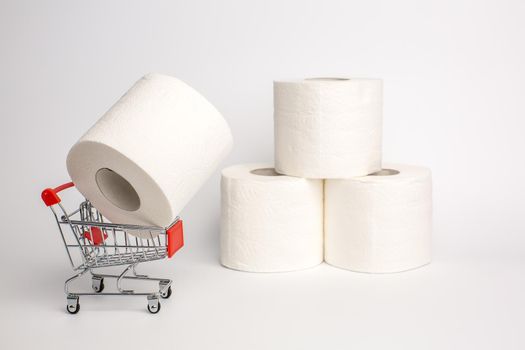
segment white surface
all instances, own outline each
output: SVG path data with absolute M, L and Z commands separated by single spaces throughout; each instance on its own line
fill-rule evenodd
M 280 173 L 293 176 L 321 179 L 332 178 L 347 178 L 355 176 L 364 176 L 381 169 L 382 119 L 382 81 L 378 79 L 334 78 L 310 78 L 302 80 L 274 82 L 275 169 Z
M 523 41 L 525 9 L 523 1 L 303 1 L 148 1 L 32 2 L 3 0 L 0 5 L 0 119 L 2 201 L 0 315 L 0 348 L 34 349 L 45 345 L 58 349 L 89 349 L 128 345 L 127 350 L 171 344 L 179 349 L 351 349 L 524 349 L 525 247 L 524 117 L 525 45 Z M 403 163 L 422 164 L 432 169 L 434 185 L 433 263 L 418 270 L 392 275 L 358 274 L 324 265 L 300 272 L 277 274 L 250 274 L 225 269 L 219 265 L 219 171 L 184 209 L 186 245 L 172 260 L 146 266 L 142 270 L 175 278 L 174 294 L 157 316 L 148 315 L 142 298 L 81 299 L 82 311 L 75 317 L 65 314 L 62 282 L 71 272 L 53 220 L 39 198 L 42 188 L 68 181 L 64 160 L 70 147 L 141 74 L 154 71 L 175 75 L 190 84 L 214 104 L 230 123 L 236 145 L 224 165 L 257 160 L 273 162 L 272 80 L 284 77 L 358 75 L 384 78 L 384 159 Z M 85 331 L 100 326 L 90 337 Z
M 220 258 L 223 265 L 238 270 L 256 272 L 278 272 L 298 270 L 315 266 L 323 262 L 323 181 L 280 175 L 275 172 L 272 164 L 242 164 L 229 167 L 222 171 L 221 186 L 221 217 Z
M 201 187 L 211 176 L 231 150 L 233 141 L 230 129 L 223 117 L 206 99 L 191 87 L 176 78 L 160 74 L 148 74 L 136 82 L 80 139 L 71 149 L 67 157 L 67 169 L 78 190 L 111 222 L 168 227 Z M 148 237 L 149 231 L 142 235 Z
M 431 257 L 432 203 L 432 183 L 430 170 L 423 167 L 400 164 L 391 164 L 385 163 L 382 171 L 367 176 L 341 180 L 325 180 L 325 218 L 324 222 L 325 232 L 325 259 L 328 264 L 354 271 L 376 273 L 385 273 L 405 271 L 430 263 Z

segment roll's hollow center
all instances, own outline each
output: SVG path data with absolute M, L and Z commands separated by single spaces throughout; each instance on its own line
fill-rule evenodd
M 96 182 L 99 189 L 106 199 L 119 208 L 128 211 L 135 211 L 140 208 L 140 199 L 138 194 L 131 184 L 122 176 L 110 169 L 106 168 L 100 168 L 96 174 Z
M 380 170 L 369 175 L 371 176 L 389 176 L 396 175 L 400 173 L 398 170 L 392 169 L 384 169 Z
M 259 168 L 261 169 L 256 169 L 249 171 L 253 174 L 263 176 L 282 176 L 282 175 L 276 172 L 274 168 Z

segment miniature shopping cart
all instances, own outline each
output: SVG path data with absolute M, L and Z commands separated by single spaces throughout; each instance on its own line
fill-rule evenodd
M 53 189 L 49 188 L 42 191 L 42 198 L 44 202 L 52 211 L 58 225 L 60 233 L 73 269 L 77 274 L 66 280 L 64 286 L 67 299 L 67 311 L 73 315 L 80 310 L 79 296 L 90 295 L 138 295 L 147 296 L 147 308 L 149 312 L 156 313 L 160 311 L 159 297 L 166 299 L 170 297 L 172 280 L 168 279 L 148 277 L 137 273 L 136 266 L 143 262 L 158 260 L 172 257 L 183 245 L 183 230 L 182 221 L 178 218 L 167 228 L 147 226 L 105 223 L 103 217 L 87 199 L 81 203 L 78 209 L 68 213 L 62 204 L 58 192 L 75 186 L 70 182 Z M 123 279 L 144 280 L 158 282 L 159 287 L 154 292 L 137 292 L 131 289 L 123 289 L 122 284 Z M 93 292 L 72 292 L 69 286 L 71 282 L 87 272 L 91 274 Z M 118 275 L 98 273 L 94 270 L 113 266 L 125 266 L 124 270 Z M 116 279 L 116 292 L 104 292 L 104 278 Z M 72 231 L 70 236 L 65 231 Z

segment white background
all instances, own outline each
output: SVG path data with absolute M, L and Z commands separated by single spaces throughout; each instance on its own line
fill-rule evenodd
M 10 1 L 0 0 L 0 76 L 1 216 L 0 347 L 4 349 L 44 347 L 101 349 L 110 344 L 121 348 L 228 349 L 449 349 L 523 349 L 525 345 L 525 165 L 523 154 L 525 147 L 525 2 L 517 1 L 298 1 Z M 231 125 L 236 146 L 222 166 L 246 161 L 273 161 L 272 79 L 317 76 L 363 76 L 384 78 L 384 160 L 427 165 L 433 169 L 435 214 L 434 261 L 429 266 L 401 274 L 371 275 L 348 272 L 325 265 L 295 273 L 271 274 L 240 273 L 223 268 L 218 263 L 219 172 L 215 174 L 182 213 L 186 226 L 186 246 L 174 259 L 144 266 L 142 270 L 175 278 L 175 292 L 158 315 L 147 314 L 145 298 L 81 298 L 82 311 L 74 317 L 66 313 L 62 282 L 71 272 L 50 213 L 39 199 L 41 189 L 68 181 L 64 159 L 70 147 L 137 79 L 149 71 L 174 75 L 192 85 L 216 105 Z

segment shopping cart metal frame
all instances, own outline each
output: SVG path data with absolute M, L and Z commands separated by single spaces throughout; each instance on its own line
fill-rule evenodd
M 75 186 L 70 182 L 54 188 L 48 188 L 43 191 L 41 196 L 43 201 L 51 210 L 55 219 L 71 265 L 76 274 L 66 280 L 64 284 L 64 289 L 67 299 L 66 311 L 75 315 L 80 309 L 79 296 L 98 296 L 102 295 L 111 296 L 122 295 L 147 296 L 147 308 L 150 313 L 156 313 L 160 311 L 161 305 L 158 297 L 166 299 L 172 295 L 172 279 L 152 277 L 137 273 L 136 268 L 139 263 L 170 258 L 184 245 L 182 221 L 178 216 L 173 223 L 165 228 L 161 227 L 123 224 L 115 224 L 107 222 L 99 211 L 86 198 L 74 212 L 68 213 L 63 205 L 58 193 Z M 132 289 L 124 289 L 121 282 L 125 279 L 151 281 L 158 282 L 159 286 L 158 290 L 147 292 L 137 292 Z M 90 272 L 93 292 L 72 291 L 70 287 L 71 282 Z M 125 266 L 124 270 L 119 274 L 100 273 L 93 270 L 114 266 Z M 116 279 L 116 286 L 117 292 L 104 292 L 104 279 Z M 72 235 L 65 235 L 66 228 L 70 230 Z

